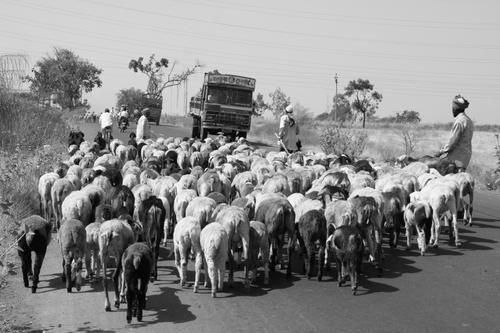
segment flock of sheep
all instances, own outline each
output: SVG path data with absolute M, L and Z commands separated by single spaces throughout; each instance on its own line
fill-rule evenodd
M 59 163 L 53 171 L 39 178 L 40 214 L 26 218 L 22 224 L 24 235 L 19 241 L 24 284 L 27 288 L 32 274 L 32 292 L 36 292 L 41 267 L 52 231 L 56 231 L 61 250 L 64 270 L 62 276 L 68 292 L 81 289 L 83 264 L 88 279 L 99 277 L 101 266 L 105 293 L 105 310 L 110 311 L 106 271 L 110 261 L 114 260 L 115 308 L 126 301 L 128 323 L 135 315 L 140 322 L 145 305 L 148 282 L 156 280 L 159 249 L 171 237 L 181 286 L 185 285 L 189 258 L 195 259 L 195 279 L 193 291 L 198 292 L 201 270 L 205 268 L 205 287 L 211 286 L 212 297 L 224 286 L 226 263 L 228 268 L 228 284 L 232 284 L 237 262 L 243 263 L 245 287 L 254 281 L 259 264 L 264 266 L 264 284 L 269 284 L 269 270 L 284 262 L 281 253 L 287 235 L 287 276 L 291 274 L 290 260 L 293 252 L 298 251 L 304 256 L 306 276 L 311 279 L 314 264 L 319 263 L 317 278 L 322 279 L 324 268 L 332 259 L 336 262 L 339 286 L 350 279 L 352 292 L 356 293 L 359 273 L 365 252 L 382 274 L 383 264 L 382 242 L 386 237 L 391 248 L 397 246 L 400 232 L 406 230 L 406 246 L 410 250 L 412 232 L 416 229 L 418 249 L 423 256 L 429 244 L 437 248 L 441 225 L 449 226 L 450 242 L 460 247 L 457 222 L 460 211 L 466 224 L 471 224 L 474 181 L 468 173 L 442 175 L 427 162 L 412 162 L 404 167 L 364 160 L 352 161 L 346 156 L 296 153 L 270 152 L 252 147 L 244 141 L 226 142 L 224 138 L 200 140 L 184 138 L 161 138 L 139 142 L 137 147 L 126 145 L 119 140 L 113 140 L 108 150 L 100 151 L 97 144 L 85 141 L 69 145 L 69 159 Z M 31 263 L 31 251 L 37 253 L 33 269 Z

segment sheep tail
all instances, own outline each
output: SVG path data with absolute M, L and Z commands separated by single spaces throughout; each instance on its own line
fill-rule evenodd
M 142 256 L 139 254 L 135 254 L 133 257 L 133 265 L 135 270 L 139 270 L 139 269 L 141 262 Z

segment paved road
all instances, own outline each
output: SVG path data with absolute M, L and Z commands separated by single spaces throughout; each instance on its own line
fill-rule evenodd
M 365 263 L 358 296 L 351 295 L 349 285 L 338 289 L 334 277 L 335 269 L 330 270 L 323 282 L 308 280 L 296 271 L 291 278 L 286 278 L 283 271 L 272 273 L 270 287 L 261 286 L 262 276 L 259 276 L 257 285 L 245 290 L 241 282 L 241 271 L 236 275 L 236 286 L 218 294 L 219 298 L 211 299 L 209 290 L 203 288 L 195 295 L 190 288 L 180 288 L 173 262 L 170 257 L 171 245 L 160 251 L 159 280 L 150 285 L 143 323 L 126 324 L 124 308 L 108 313 L 104 312 L 104 300 L 101 283 L 84 285 L 81 292 L 67 293 L 61 280 L 61 257 L 57 242 L 51 242 L 42 271 L 38 294 L 31 295 L 28 289 L 24 289 L 20 280 L 16 286 L 26 305 L 23 311 L 33 319 L 32 329 L 41 329 L 51 332 L 125 332 L 137 328 L 142 332 L 389 332 L 498 332 L 500 325 L 499 311 L 500 301 L 500 195 L 492 192 L 481 192 L 476 195 L 473 227 L 460 226 L 460 234 L 464 244 L 460 249 L 448 246 L 446 235 L 442 234 L 439 248 L 422 257 L 415 251 L 407 252 L 400 247 L 396 249 L 385 248 L 385 269 L 383 277 L 377 277 L 373 268 Z M 189 281 L 193 281 L 194 264 L 189 262 Z

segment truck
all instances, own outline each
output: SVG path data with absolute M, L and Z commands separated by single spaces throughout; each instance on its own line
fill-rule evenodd
M 209 73 L 205 73 L 204 78 L 203 85 L 199 93 L 191 98 L 190 105 L 190 114 L 193 118 L 192 137 L 204 139 L 210 134 L 220 134 L 229 135 L 233 140 L 237 137 L 242 137 L 246 138 L 251 125 L 251 118 L 253 111 L 253 93 L 255 89 L 256 80 L 253 78 L 229 74 Z

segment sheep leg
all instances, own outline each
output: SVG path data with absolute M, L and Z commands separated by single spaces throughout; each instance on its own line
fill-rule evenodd
M 126 290 L 125 273 L 123 269 L 120 276 L 120 303 L 125 304 L 126 302 Z
M 117 259 L 116 261 L 117 263 L 115 271 L 114 269 L 113 278 L 113 283 L 115 294 L 115 300 L 114 307 L 118 309 L 120 305 L 120 298 L 119 300 L 120 294 L 119 296 L 120 290 L 119 285 L 119 281 L 121 270 L 121 260 Z M 121 254 L 117 257 L 121 259 Z
M 132 319 L 133 315 L 133 309 L 135 305 L 134 303 L 136 296 L 136 287 L 134 281 L 130 281 L 128 282 L 127 283 L 127 291 L 126 295 L 127 301 L 127 312 L 126 317 L 127 323 L 130 323 Z
M 200 276 L 201 275 L 202 263 L 202 256 L 201 251 L 197 251 L 196 255 L 195 264 L 195 282 L 193 288 L 193 292 L 196 293 L 198 292 Z
M 324 262 L 322 259 L 324 255 L 325 249 L 325 247 L 321 245 L 320 246 L 319 253 L 318 255 L 319 259 L 319 263 L 318 278 L 317 276 L 318 281 L 322 281 L 323 274 L 324 272 Z M 314 262 L 315 260 L 315 255 L 314 257 Z
M 408 252 L 411 248 L 411 226 L 410 224 L 406 224 L 405 228 L 406 230 L 406 249 Z
M 351 290 L 353 295 L 355 295 L 357 290 L 358 285 L 357 276 L 357 265 L 356 260 L 355 258 L 351 258 L 349 262 L 349 266 L 351 283 Z
M 140 286 L 138 290 L 137 297 L 138 302 L 137 311 L 137 321 L 141 322 L 143 317 L 143 310 L 145 309 L 146 299 L 146 295 L 148 286 L 148 282 L 147 278 L 140 280 Z
M 264 285 L 268 285 L 269 283 L 269 247 L 265 245 L 261 247 L 262 257 L 264 269 Z
M 66 288 L 68 293 L 71 293 L 72 291 L 72 284 L 71 267 L 71 263 L 73 259 L 72 257 L 64 256 L 63 262 L 66 280 Z
M 305 265 L 306 275 L 308 279 L 310 279 L 312 275 L 312 270 L 314 259 L 314 250 L 313 245 L 312 247 L 308 240 L 304 245 L 305 251 L 306 252 Z
M 289 276 L 291 276 L 291 267 L 292 257 L 294 249 L 294 237 L 290 236 L 289 237 L 288 246 L 287 250 L 288 256 L 288 262 L 286 275 Z M 290 232 L 289 235 L 292 235 Z
M 363 235 L 368 244 L 370 254 L 369 257 L 370 262 L 374 262 L 375 261 L 376 251 L 375 246 L 375 242 L 373 238 L 372 228 L 369 226 L 370 227 L 363 228 Z
M 276 247 L 274 237 L 270 242 L 269 246 L 270 250 L 270 259 L 271 263 L 270 268 L 271 271 L 275 271 L 276 267 Z
M 153 262 L 154 270 L 154 274 L 153 279 L 154 277 L 154 281 L 156 281 L 158 277 L 158 264 L 159 256 L 160 240 L 155 238 L 154 247 L 153 257 L 154 263 Z
M 22 265 L 23 282 L 25 287 L 28 288 L 29 286 L 29 281 L 28 274 L 30 270 L 31 264 L 31 251 L 28 249 L 24 249 L 24 251 L 18 251 L 19 256 L 21 257 Z
M 337 268 L 338 288 L 339 287 L 341 287 L 344 281 L 343 280 L 343 264 L 340 258 L 339 259 L 337 255 L 335 256 L 335 260 Z
M 92 250 L 91 250 L 87 248 L 85 254 L 85 264 L 87 275 L 86 273 L 86 278 L 90 280 L 94 274 L 93 268 L 92 255 Z
M 218 268 L 216 273 L 218 274 L 217 281 L 218 288 L 216 289 L 219 291 L 223 291 L 224 287 L 225 266 L 225 260 L 220 260 L 218 264 Z
M 82 280 L 82 274 L 83 262 L 81 257 L 77 259 L 75 264 L 76 266 L 76 278 L 75 280 L 76 290 L 79 291 L 81 290 Z
M 456 213 L 454 214 L 452 214 L 452 226 L 449 228 L 453 227 L 454 239 L 456 248 L 461 246 L 461 241 L 459 240 L 458 231 L 458 226 Z
M 57 204 L 54 199 L 54 201 L 52 201 L 52 207 L 54 214 L 54 223 L 52 226 L 52 230 L 54 230 L 57 232 L 58 232 L 60 227 L 59 222 L 59 217 L 58 213 Z M 49 221 L 48 219 L 47 221 Z
M 102 268 L 102 264 L 101 259 L 99 255 L 98 249 L 96 249 L 93 251 L 92 258 L 92 267 L 93 271 L 95 274 L 95 278 L 98 279 L 99 279 L 100 275 L 100 272 Z
M 107 262 L 105 256 L 101 256 L 101 260 L 103 267 L 103 287 L 105 294 L 105 311 L 109 312 L 111 309 L 108 292 L 107 275 Z
M 174 251 L 175 263 L 179 276 L 180 280 L 179 282 L 181 287 L 183 286 L 183 282 L 184 280 L 182 268 L 180 263 L 181 261 L 181 256 L 180 254 L 181 250 L 177 244 L 174 244 Z
M 233 286 L 234 270 L 235 263 L 232 249 L 228 250 L 229 271 L 228 278 L 228 286 L 231 287 Z
M 439 217 L 436 210 L 434 208 L 433 213 L 433 217 L 432 221 L 431 234 L 430 245 L 434 247 L 438 247 L 438 243 L 440 228 L 440 224 Z
M 208 270 L 208 267 L 207 262 L 203 253 L 202 252 L 202 257 L 204 270 L 205 274 L 204 277 L 205 281 L 204 282 L 204 287 L 207 288 L 209 287 L 210 281 Z
M 381 233 L 379 229 L 375 229 L 374 232 L 375 241 L 376 249 L 376 267 L 378 271 L 378 275 L 381 276 L 383 273 L 383 267 L 382 263 L 383 259 L 383 253 L 382 244 Z
M 181 249 L 180 254 L 180 278 L 181 276 L 180 282 L 180 286 L 182 287 L 186 284 L 187 274 L 188 257 L 190 252 L 190 247 Z
M 215 298 L 218 284 L 217 281 L 217 274 L 214 262 L 212 260 L 208 260 L 207 263 L 207 267 L 208 273 L 210 280 L 211 285 L 212 283 L 211 289 L 211 293 L 213 298 Z

